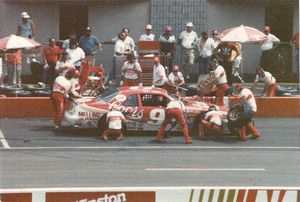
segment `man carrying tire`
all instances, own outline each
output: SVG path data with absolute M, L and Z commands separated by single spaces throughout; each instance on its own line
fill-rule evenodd
M 240 134 L 239 134 L 242 141 L 247 141 L 247 135 L 246 131 L 248 130 L 253 136 L 254 140 L 260 137 L 260 133 L 254 126 L 252 122 L 252 120 L 254 116 L 254 114 L 257 110 L 256 102 L 253 94 L 251 90 L 244 88 L 243 84 L 236 84 L 235 88 L 239 94 L 238 93 L 239 99 L 239 104 L 244 107 L 243 108 L 239 122 L 239 124 L 241 127 Z

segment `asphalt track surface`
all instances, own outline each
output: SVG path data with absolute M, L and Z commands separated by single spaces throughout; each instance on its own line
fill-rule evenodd
M 250 139 L 246 142 L 241 142 L 235 137 L 225 137 L 222 142 L 209 137 L 205 142 L 193 137 L 193 144 L 185 145 L 183 135 L 173 134 L 161 144 L 155 144 L 155 134 L 131 133 L 122 141 L 113 141 L 103 142 L 95 130 L 89 129 L 73 129 L 64 122 L 64 128 L 60 131 L 53 131 L 52 119 L 46 118 L 34 119 L 0 119 L 0 189 L 33 188 L 58 188 L 81 187 L 87 188 L 100 187 L 155 187 L 218 186 L 260 186 L 300 187 L 300 118 L 255 118 L 256 127 L 261 131 L 262 137 L 256 140 Z

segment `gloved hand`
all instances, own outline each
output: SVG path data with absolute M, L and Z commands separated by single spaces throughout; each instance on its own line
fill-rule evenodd
M 46 69 L 50 68 L 49 67 L 48 63 L 47 65 L 46 63 L 43 68 Z
M 124 83 L 121 79 L 120 84 L 121 87 L 122 85 L 123 87 Z

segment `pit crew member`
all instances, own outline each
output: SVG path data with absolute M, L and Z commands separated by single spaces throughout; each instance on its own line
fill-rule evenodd
M 186 142 L 188 144 L 192 143 L 190 136 L 189 137 L 189 132 L 187 124 L 184 118 L 183 113 L 185 111 L 185 107 L 183 103 L 182 102 L 177 100 L 173 100 L 168 103 L 166 109 L 165 118 L 161 126 L 157 135 L 157 143 L 161 143 L 162 140 L 164 136 L 165 131 L 165 127 L 172 122 L 172 119 L 175 118 L 177 122 L 179 122 L 182 127 Z
M 74 75 L 72 79 L 71 80 L 71 88 L 70 92 L 73 97 L 78 98 L 82 96 L 80 94 L 81 86 L 79 82 L 80 73 L 79 70 L 76 69 L 74 72 Z
M 255 98 L 251 90 L 244 87 L 243 84 L 236 84 L 235 88 L 239 94 L 238 93 L 239 99 L 239 103 L 243 108 L 241 116 L 239 123 L 241 127 L 240 133 L 240 137 L 243 141 L 247 141 L 247 137 L 246 130 L 248 129 L 251 134 L 252 134 L 254 139 L 258 138 L 260 137 L 260 133 L 254 126 L 252 120 L 254 116 L 254 114 L 257 110 L 257 106 L 256 103 Z
M 185 83 L 185 81 L 183 75 L 179 70 L 179 67 L 176 65 L 175 64 L 172 68 L 172 72 L 168 75 L 168 80 L 170 85 L 168 85 L 168 91 L 173 94 L 177 94 L 178 92 L 178 88 L 175 86 L 178 86 L 179 87 L 184 85 Z
M 209 112 L 206 112 L 204 117 L 201 121 L 198 126 L 198 133 L 200 140 L 204 140 L 206 135 L 206 132 L 211 132 L 217 136 L 215 137 L 220 137 L 220 136 L 222 132 L 222 113 L 219 111 L 218 111 L 216 106 L 214 105 L 210 105 L 208 111 Z
M 210 63 L 209 65 L 212 76 L 214 76 L 216 80 L 217 88 L 215 102 L 217 105 L 224 106 L 224 96 L 228 88 L 227 79 L 226 74 L 224 68 L 220 65 L 219 65 L 217 60 L 215 59 L 213 59 Z
M 61 55 L 61 56 L 60 60 L 56 63 L 55 70 L 57 74 L 63 76 L 70 70 L 75 70 L 75 68 L 73 64 L 72 64 L 68 58 L 68 54 L 67 52 L 63 52 Z
M 69 71 L 63 76 L 58 76 L 55 80 L 53 86 L 53 90 L 51 96 L 52 103 L 55 111 L 54 122 L 55 126 L 54 129 L 58 130 L 61 126 L 62 119 L 64 114 L 66 98 L 70 97 L 69 96 L 68 93 L 70 92 L 71 88 L 71 81 L 70 81 L 73 76 L 73 71 Z
M 263 94 L 263 96 L 270 97 L 275 96 L 275 92 L 278 86 L 278 85 L 275 78 L 274 78 L 270 72 L 264 71 L 265 70 L 261 67 L 259 67 L 256 71 L 256 78 L 253 84 L 252 85 L 251 89 L 252 91 L 255 89 L 256 85 L 258 82 L 262 82 L 265 84 Z
M 167 80 L 165 71 L 164 67 L 160 64 L 160 59 L 159 57 L 155 57 L 154 59 L 153 76 L 153 84 L 155 87 L 164 88 L 165 88 L 165 83 Z
M 115 139 L 118 141 L 122 140 L 124 137 L 122 131 L 122 122 L 126 124 L 126 120 L 123 114 L 114 106 L 112 106 L 111 111 L 110 110 L 107 114 L 107 118 L 106 120 L 108 124 L 108 127 L 104 132 L 102 136 L 103 141 L 107 141 L 109 135 L 115 135 L 119 136 Z
M 133 54 L 127 56 L 128 60 L 128 61 L 125 62 L 122 68 L 122 75 L 120 83 L 120 86 L 142 86 L 141 79 L 141 74 L 142 70 L 140 65 L 138 61 L 136 60 L 136 56 Z

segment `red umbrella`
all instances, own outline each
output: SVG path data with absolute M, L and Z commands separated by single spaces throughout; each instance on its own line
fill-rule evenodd
M 247 26 L 246 26 L 240 25 L 242 26 L 227 29 L 223 31 L 220 35 L 221 41 L 236 42 L 242 42 L 240 43 L 249 42 L 257 42 L 266 39 L 267 37 L 264 33 L 254 28 Z
M 27 38 L 14 35 L 10 35 L 10 36 L 0 39 L 0 49 L 3 50 L 15 49 L 26 48 L 32 48 L 41 46 L 41 44 L 32 39 L 29 39 Z

